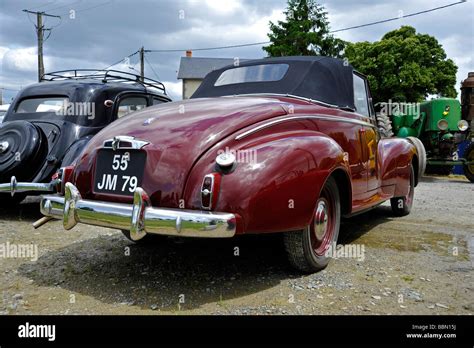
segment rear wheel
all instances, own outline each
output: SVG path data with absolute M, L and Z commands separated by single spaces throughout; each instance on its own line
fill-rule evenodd
M 332 244 L 337 242 L 339 231 L 341 210 L 338 186 L 333 178 L 329 178 L 324 187 L 317 202 L 313 218 L 309 226 L 300 231 L 288 232 L 284 234 L 284 242 L 286 251 L 291 265 L 300 271 L 307 273 L 312 273 L 320 270 L 326 267 L 330 259 L 326 252 Z
M 413 205 L 414 193 L 415 180 L 414 179 L 415 176 L 413 166 L 411 166 L 410 174 L 410 178 L 409 191 L 407 195 L 403 197 L 396 197 L 391 199 L 391 207 L 394 215 L 399 216 L 404 216 L 409 214 Z
M 470 164 L 470 165 L 465 164 L 463 167 L 466 178 L 470 181 L 474 183 L 474 164 Z M 468 161 L 474 161 L 474 142 L 471 142 L 466 149 L 464 153 L 464 158 Z

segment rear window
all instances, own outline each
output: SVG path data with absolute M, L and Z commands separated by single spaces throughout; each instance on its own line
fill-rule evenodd
M 249 66 L 233 68 L 225 71 L 221 74 L 213 86 L 221 86 L 225 85 L 242 83 L 261 82 L 279 81 L 284 77 L 287 72 L 289 67 L 288 64 L 260 64 L 262 65 Z
M 127 97 L 120 102 L 117 113 L 117 117 L 120 118 L 135 111 L 138 111 L 143 109 L 147 107 L 147 99 L 144 97 Z
M 50 112 L 57 112 L 68 105 L 69 99 L 66 97 L 43 97 L 39 98 L 33 98 L 23 99 L 18 105 L 15 111 L 17 113 L 27 113 Z

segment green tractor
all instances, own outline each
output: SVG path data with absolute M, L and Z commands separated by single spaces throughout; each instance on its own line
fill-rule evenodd
M 468 78 L 462 82 L 462 105 L 457 99 L 449 98 L 441 98 L 414 104 L 404 104 L 401 108 L 397 103 L 391 104 L 389 112 L 384 111 L 378 114 L 378 121 L 381 132 L 387 136 L 393 135 L 412 139 L 417 137 L 421 141 L 426 151 L 427 160 L 426 173 L 449 175 L 454 165 L 462 165 L 466 177 L 474 183 L 474 124 L 473 120 L 474 110 L 474 73 L 469 73 Z M 462 154 L 458 154 L 458 147 L 462 144 L 467 144 Z M 397 108 L 392 107 L 396 104 Z

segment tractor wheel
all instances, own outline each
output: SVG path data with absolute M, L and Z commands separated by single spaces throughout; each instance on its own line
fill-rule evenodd
M 382 137 L 385 138 L 393 137 L 394 135 L 392 128 L 392 123 L 388 115 L 383 114 L 381 113 L 377 113 L 376 116 L 378 129 Z
M 474 183 L 474 164 L 469 165 L 465 164 L 463 167 L 465 176 L 469 181 Z M 469 161 L 474 161 L 474 142 L 471 142 L 466 149 L 464 153 L 464 158 Z

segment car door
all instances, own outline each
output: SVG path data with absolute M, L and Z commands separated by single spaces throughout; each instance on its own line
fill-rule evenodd
M 364 176 L 366 177 L 367 185 L 367 191 L 375 190 L 379 187 L 378 160 L 378 144 L 380 137 L 375 124 L 375 115 L 373 110 L 368 87 L 366 80 L 354 72 L 354 99 L 357 113 L 364 117 L 364 121 L 366 121 L 367 125 L 361 125 L 359 131 L 362 156 L 362 161 L 364 169 Z

